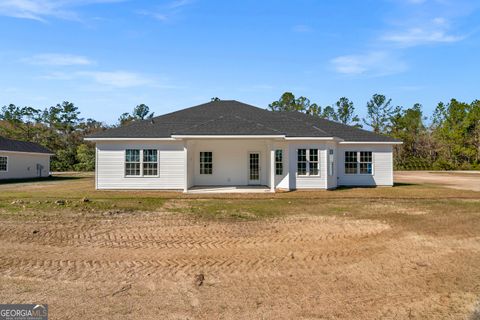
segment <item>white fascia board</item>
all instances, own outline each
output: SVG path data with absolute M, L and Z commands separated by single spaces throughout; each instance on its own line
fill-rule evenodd
M 286 135 L 172 135 L 172 138 L 177 139 L 284 139 Z
M 294 140 L 292 141 L 299 140 L 310 140 L 327 141 L 342 141 L 344 140 L 334 137 L 286 137 L 285 140 Z
M 388 142 L 382 142 L 364 141 L 366 142 L 360 141 L 342 141 L 338 143 L 341 144 L 367 144 L 384 145 L 397 145 L 402 144 L 404 143 L 400 141 Z
M 171 138 L 84 138 L 85 141 L 91 141 L 95 142 L 100 141 L 174 141 L 177 139 Z
M 52 156 L 56 154 L 53 153 L 49 153 L 35 152 L 28 152 L 16 151 L 4 150 L 0 150 L 0 153 L 10 153 L 21 154 L 38 155 Z

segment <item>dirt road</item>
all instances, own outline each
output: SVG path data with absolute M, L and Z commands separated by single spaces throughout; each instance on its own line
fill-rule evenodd
M 480 171 L 430 171 L 396 171 L 394 174 L 394 178 L 395 182 L 404 183 L 423 183 L 434 184 L 448 187 L 458 189 L 480 191 Z

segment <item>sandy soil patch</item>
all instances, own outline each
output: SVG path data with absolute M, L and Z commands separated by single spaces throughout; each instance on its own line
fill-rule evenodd
M 480 271 L 480 238 L 475 236 L 444 240 L 401 230 L 381 221 L 334 217 L 298 216 L 248 222 L 207 222 L 177 215 L 138 215 L 96 219 L 85 217 L 31 221 L 4 220 L 0 225 L 0 301 L 5 302 L 49 302 L 51 319 L 93 319 L 106 318 L 129 319 L 272 319 L 413 319 L 464 318 L 472 313 L 478 298 Z
M 480 191 L 480 172 L 470 172 L 466 171 L 456 172 L 439 172 L 417 171 L 396 171 L 394 174 L 394 181 L 398 183 L 424 183 L 440 185 L 456 189 Z

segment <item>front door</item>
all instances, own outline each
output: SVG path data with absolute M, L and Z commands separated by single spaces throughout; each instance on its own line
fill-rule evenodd
M 256 152 L 250 152 L 249 155 L 249 175 L 248 184 L 251 185 L 256 185 L 260 184 L 260 153 Z

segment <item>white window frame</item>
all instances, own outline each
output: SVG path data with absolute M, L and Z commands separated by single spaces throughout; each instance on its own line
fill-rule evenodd
M 320 158 L 321 150 L 318 148 L 300 148 L 298 149 L 297 150 L 297 162 L 296 175 L 299 177 L 319 177 L 321 176 L 320 169 Z M 305 160 L 306 166 L 306 174 L 299 174 L 298 171 L 298 165 L 299 161 L 298 160 L 298 156 L 299 150 L 306 150 L 306 162 Z M 313 162 L 311 162 L 310 157 L 310 151 L 313 150 L 317 150 L 317 161 Z M 317 167 L 317 174 L 310 174 L 310 167 L 312 163 L 316 163 Z
M 127 178 L 158 178 L 160 175 L 160 162 L 159 164 L 160 157 L 159 155 L 160 153 L 158 149 L 152 148 L 139 149 L 135 148 L 127 148 L 129 149 L 125 149 L 124 154 L 124 177 Z M 157 154 L 157 175 L 144 175 L 144 170 L 143 166 L 144 162 L 143 157 L 144 150 L 156 150 Z M 126 156 L 127 150 L 138 150 L 139 152 L 140 175 L 127 175 L 126 172 L 126 163 L 127 165 Z M 149 163 L 154 163 L 152 162 L 146 162 Z
M 358 151 L 345 151 L 344 154 L 344 162 L 343 160 L 344 166 L 344 174 L 347 175 L 351 175 L 358 174 L 358 166 L 359 168 L 358 161 Z M 355 172 L 347 172 L 346 167 L 347 163 L 351 163 L 356 165 L 355 170 Z M 352 161 L 347 162 L 347 153 L 351 153 L 355 154 L 356 157 L 354 162 Z
M 213 151 L 200 151 L 199 154 L 199 174 L 201 175 L 205 175 L 209 176 L 213 175 Z M 210 153 L 211 155 L 211 162 L 203 162 L 205 164 L 211 164 L 211 172 L 209 173 L 202 172 L 202 157 L 202 153 Z
M 0 158 L 5 158 L 6 160 L 6 169 L 4 170 L 0 170 L 0 172 L 6 172 L 4 173 L 8 172 L 9 163 L 9 159 L 8 156 L 2 156 L 4 155 L 0 156 Z
M 275 155 L 275 175 L 280 176 L 282 176 L 284 172 L 283 159 L 283 149 L 276 149 L 275 152 L 274 157 Z M 277 152 L 281 153 L 280 154 L 280 161 L 277 161 Z M 276 166 L 280 165 L 280 173 L 278 173 L 278 167 Z
M 142 177 L 158 177 L 160 172 L 159 161 L 159 150 L 157 149 L 150 148 L 146 149 L 142 149 L 141 152 L 141 171 Z M 144 166 L 145 162 L 147 164 L 156 164 L 157 166 L 157 174 L 155 175 L 146 175 L 144 171 Z M 156 151 L 156 162 L 152 161 L 145 161 L 144 158 L 144 152 L 147 151 L 152 151 L 150 150 Z
M 344 174 L 347 175 L 373 175 L 374 173 L 374 155 L 373 151 L 365 150 L 361 151 L 345 151 L 344 154 Z M 347 164 L 346 159 L 346 153 L 348 152 L 352 152 L 356 154 L 356 172 L 354 173 L 347 173 L 346 170 L 345 165 Z M 370 163 L 371 165 L 371 173 L 361 173 L 360 170 L 360 164 Z M 371 162 L 367 162 L 361 161 L 361 153 L 365 153 L 367 152 L 371 153 Z M 347 162 L 350 163 L 355 163 L 353 162 Z
M 363 175 L 373 175 L 374 169 L 373 170 L 374 163 L 373 152 L 371 151 L 359 151 L 357 156 L 358 162 L 358 174 Z M 362 173 L 360 172 L 361 168 L 361 164 L 366 164 L 370 163 L 371 165 L 371 172 L 369 173 Z M 361 154 L 363 152 L 367 152 L 371 153 L 370 162 L 368 162 L 362 161 Z

